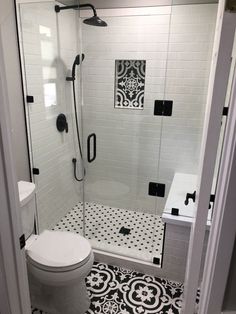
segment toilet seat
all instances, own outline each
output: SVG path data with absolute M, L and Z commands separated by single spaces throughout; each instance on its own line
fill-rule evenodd
M 71 232 L 55 231 L 45 230 L 26 248 L 28 260 L 28 262 L 32 264 L 38 268 L 48 271 L 57 272 L 63 272 L 73 270 L 80 267 L 86 263 L 89 259 L 91 254 L 91 248 L 90 244 L 87 239 L 77 234 Z

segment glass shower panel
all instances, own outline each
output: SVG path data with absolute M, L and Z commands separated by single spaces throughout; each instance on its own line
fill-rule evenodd
M 196 187 L 198 172 L 200 152 L 204 119 L 209 76 L 212 56 L 212 52 L 218 3 L 213 4 L 181 5 L 172 6 L 172 10 L 170 32 L 170 41 L 168 54 L 165 99 L 173 101 L 173 111 L 171 117 L 164 117 L 162 133 L 162 143 L 160 161 L 160 180 L 166 184 L 166 197 L 163 201 L 162 206 L 166 215 L 174 219 L 173 212 L 183 218 L 176 218 L 191 223 L 194 216 L 194 204 L 193 200 Z
M 207 98 L 208 82 L 212 57 L 212 53 L 218 4 L 176 5 L 172 6 L 166 80 L 166 88 L 163 99 L 173 102 L 172 112 L 171 116 L 163 117 L 162 138 L 159 168 L 160 181 L 166 185 L 166 193 L 161 206 L 163 211 L 162 218 L 165 223 L 165 238 L 164 267 L 169 270 L 167 275 L 180 282 L 184 281 L 186 269 L 191 227 L 196 213 L 195 196 L 199 170 L 199 160 Z M 210 220 L 208 223 L 205 236 L 201 272 L 203 271 L 205 252 L 208 240 Z
M 142 10 L 116 9 L 99 11 L 100 17 L 107 22 L 108 27 L 92 27 L 81 23 L 84 60 L 82 68 L 83 82 L 83 117 L 84 151 L 86 151 L 88 137 L 92 133 L 96 134 L 96 159 L 90 163 L 86 161 L 85 196 L 86 228 L 86 235 L 90 240 L 94 248 L 151 262 L 157 257 L 156 261 L 160 266 L 161 246 L 153 256 L 153 242 L 155 227 L 159 227 L 161 243 L 163 239 L 164 228 L 156 205 L 160 198 L 149 194 L 155 193 L 155 183 L 159 183 L 158 172 L 158 159 L 160 147 L 162 117 L 153 115 L 154 100 L 162 100 L 164 96 L 164 90 L 170 17 L 170 7 L 160 7 L 145 15 Z
M 50 2 L 20 4 L 18 13 L 19 17 L 22 61 L 24 69 L 24 85 L 27 98 L 27 116 L 31 146 L 31 158 L 34 169 L 34 180 L 36 184 L 36 199 L 39 231 L 41 232 L 45 229 L 53 228 L 68 211 L 82 200 L 81 184 L 74 181 L 72 159 L 76 157 L 71 89 L 70 82 L 66 82 L 66 77 L 77 51 L 76 15 L 74 11 L 67 12 L 59 17 L 55 12 L 54 8 L 55 2 Z M 57 119 L 60 114 L 64 114 L 68 125 L 68 131 L 59 132 L 56 126 Z M 82 209 L 80 219 L 76 216 L 78 223 L 77 229 L 82 233 Z

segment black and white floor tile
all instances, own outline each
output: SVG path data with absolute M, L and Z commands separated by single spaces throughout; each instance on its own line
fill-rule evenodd
M 183 285 L 180 283 L 158 278 L 115 266 L 112 266 L 101 263 L 94 263 L 94 265 L 86 280 L 87 288 L 90 296 L 91 302 L 90 308 L 86 314 L 179 314 L 181 309 L 183 290 Z M 31 312 L 37 314 L 45 314 L 36 309 Z
M 90 242 L 93 248 L 146 261 L 152 262 L 154 257 L 161 264 L 163 248 L 164 226 L 160 216 L 148 213 L 143 213 L 140 211 L 136 211 L 111 207 L 94 203 L 85 203 L 85 236 Z M 83 235 L 83 204 L 79 203 L 74 208 L 69 211 L 67 215 L 60 220 L 54 228 L 54 230 L 65 230 L 75 232 Z M 129 230 L 129 234 L 120 233 L 121 228 L 125 228 Z

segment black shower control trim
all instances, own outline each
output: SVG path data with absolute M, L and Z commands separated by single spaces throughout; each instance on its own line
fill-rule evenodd
M 34 103 L 34 97 L 29 95 L 27 95 L 26 98 L 27 103 Z
M 33 175 L 39 175 L 40 173 L 39 168 L 33 168 L 32 171 Z
M 148 194 L 151 196 L 161 197 L 165 197 L 165 184 L 153 182 L 149 182 L 149 187 Z
M 56 122 L 56 126 L 58 131 L 61 132 L 66 131 L 64 132 L 68 133 L 68 125 L 66 116 L 62 113 L 58 115 Z
M 165 116 L 172 116 L 173 101 L 171 100 L 155 100 L 154 105 L 154 115 Z

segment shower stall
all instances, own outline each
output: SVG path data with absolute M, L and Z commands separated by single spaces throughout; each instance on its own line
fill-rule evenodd
M 199 158 L 206 104 L 206 98 L 218 4 L 215 0 L 208 3 L 198 1 L 194 4 L 184 4 L 158 5 L 151 7 L 142 6 L 125 8 L 119 6 L 111 8 L 97 8 L 97 14 L 89 7 L 83 8 L 84 1 L 74 3 L 81 9 L 55 10 L 55 5 L 63 7 L 63 3 L 48 1 L 23 3 L 19 1 L 17 6 L 21 53 L 32 175 L 37 187 L 36 199 L 37 213 L 36 221 L 38 232 L 48 229 L 73 231 L 84 235 L 90 242 L 95 251 L 128 258 L 162 267 L 165 250 L 165 224 L 161 218 L 166 209 L 166 202 L 175 174 L 198 175 Z M 98 27 L 90 20 L 98 15 L 105 27 Z M 178 215 L 189 216 L 190 212 L 178 210 Z M 190 186 L 186 193 L 194 193 Z M 75 87 L 75 98 L 73 94 L 72 83 Z M 85 19 L 91 23 L 82 23 Z M 91 3 L 96 7 L 96 0 Z

